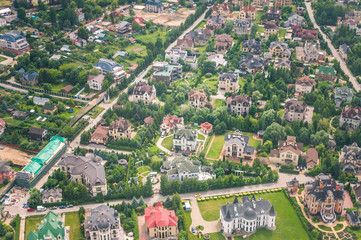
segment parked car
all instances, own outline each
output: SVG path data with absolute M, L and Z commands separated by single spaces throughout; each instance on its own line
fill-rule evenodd
M 27 211 L 30 212 L 34 212 L 36 210 L 32 208 L 28 208 Z
M 58 209 L 56 208 L 58 207 L 54 206 L 49 209 L 53 210 Z
M 195 233 L 195 227 L 192 227 L 192 233 Z
M 71 204 L 66 207 L 68 208 L 72 208 L 74 206 Z
M 58 207 L 60 208 L 58 209 L 65 209 L 67 207 L 63 205 Z

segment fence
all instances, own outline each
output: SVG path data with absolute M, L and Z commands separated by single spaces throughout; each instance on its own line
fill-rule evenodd
M 41 151 L 39 150 L 33 150 L 27 149 L 23 149 L 19 146 L 11 144 L 0 142 L 0 144 L 6 146 L 14 148 L 23 150 L 35 153 L 39 153 Z

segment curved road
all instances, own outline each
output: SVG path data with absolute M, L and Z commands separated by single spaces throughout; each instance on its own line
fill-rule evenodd
M 319 30 L 319 31 L 323 37 L 323 38 L 327 43 L 331 51 L 333 56 L 339 61 L 341 69 L 342 69 L 349 78 L 349 80 L 352 84 L 356 91 L 359 92 L 361 89 L 360 85 L 355 78 L 348 68 L 344 60 L 342 59 L 337 51 L 333 45 L 331 41 L 331 40 L 326 37 L 326 34 L 324 34 L 315 20 L 313 11 L 311 6 L 311 2 L 305 2 L 306 7 L 311 21 L 316 29 Z

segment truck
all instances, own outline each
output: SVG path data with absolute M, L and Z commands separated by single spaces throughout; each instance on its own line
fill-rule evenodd
M 38 212 L 45 211 L 46 211 L 46 207 L 42 206 L 37 206 L 37 210 Z

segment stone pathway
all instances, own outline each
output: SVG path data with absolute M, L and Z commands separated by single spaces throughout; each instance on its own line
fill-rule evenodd
M 192 224 L 190 226 L 190 232 L 192 232 L 192 227 L 196 228 L 195 227 L 200 225 L 204 227 L 203 233 L 211 233 L 220 232 L 221 230 L 221 224 L 220 220 L 212 221 L 205 221 L 202 216 L 197 202 L 196 198 L 192 198 L 191 201 L 192 210 L 191 213 Z

